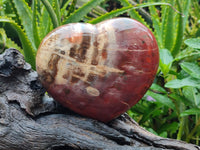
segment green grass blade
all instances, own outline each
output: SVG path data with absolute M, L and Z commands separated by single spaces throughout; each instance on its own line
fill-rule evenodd
M 175 16 L 175 11 L 170 7 L 168 6 L 164 6 L 167 7 L 165 11 L 166 11 L 164 23 L 163 21 L 163 40 L 164 48 L 165 48 L 171 51 L 172 48 L 174 44 L 175 38 L 176 38 L 174 32 L 175 34 L 175 27 L 174 29 L 175 23 L 175 19 L 174 14 Z M 172 1 L 168 0 L 169 4 L 170 3 L 173 7 L 175 3 L 175 1 Z
M 14 41 L 7 37 L 6 42 L 5 48 L 14 48 L 20 51 L 20 54 L 21 52 L 24 56 L 24 52 L 21 47 L 18 46 Z
M 34 36 L 32 30 L 33 32 L 32 27 L 33 23 L 32 22 L 32 11 L 30 7 L 28 5 L 25 0 L 12 0 L 14 3 L 14 5 L 20 18 L 22 24 L 24 28 L 28 38 L 34 48 L 36 48 L 35 44 L 34 43 Z
M 191 0 L 184 0 L 184 7 L 183 12 L 184 16 L 184 20 L 183 25 L 185 30 L 186 24 L 186 23 L 188 20 L 189 11 L 191 7 L 190 8 L 191 4 Z M 200 11 L 199 7 L 199 5 L 197 9 L 199 9 Z M 198 14 L 199 15 L 200 17 L 200 14 Z M 193 0 L 193 1 L 194 1 L 195 0 Z
M 142 8 L 138 9 L 137 10 L 137 11 L 141 16 L 148 24 L 152 24 L 152 20 L 151 16 L 149 12 L 149 10 L 146 10 Z M 134 1 L 136 0 L 128 0 L 130 4 L 131 3 L 133 6 L 138 4 L 137 3 L 137 2 Z M 155 0 L 151 2 L 157 2 Z M 138 3 L 142 3 L 143 2 L 138 2 Z M 147 1 L 150 2 L 152 1 Z
M 41 40 L 40 39 L 38 32 L 37 16 L 37 0 L 33 0 L 32 2 L 33 8 L 33 32 L 34 40 L 36 47 L 37 48 L 38 48 Z
M 200 109 L 198 108 L 193 108 L 189 109 L 185 111 L 180 114 L 181 117 L 185 116 L 194 115 L 200 114 Z
M 184 20 L 182 15 L 179 15 L 178 19 L 177 30 L 177 34 L 174 47 L 171 49 L 171 52 L 174 57 L 179 53 L 183 40 L 184 28 Z M 180 3 L 182 3 L 178 0 L 176 0 L 177 5 L 178 7 L 178 12 L 179 10 L 182 14 L 183 10 Z
M 46 8 L 51 18 L 54 28 L 58 27 L 59 25 L 58 19 L 55 12 L 53 8 L 48 0 L 41 0 L 44 5 Z
M 161 16 L 161 31 L 163 32 L 164 28 L 167 17 L 168 13 L 167 15 L 167 6 L 163 5 L 161 7 L 161 12 L 160 10 Z M 163 33 L 162 34 L 162 43 L 164 43 L 165 43 L 164 41 L 164 37 L 165 38 Z M 163 48 L 164 48 L 164 44 L 163 44 Z M 165 1 L 167 0 L 163 0 Z
M 192 5 L 194 8 L 195 16 L 197 16 L 197 18 L 200 18 L 200 10 L 199 6 L 198 1 L 192 0 Z
M 69 16 L 75 11 L 76 7 L 77 0 L 72 0 L 72 1 L 68 10 L 67 17 Z
M 8 23 L 11 24 L 13 28 L 17 31 L 19 37 L 23 48 L 25 59 L 28 63 L 30 63 L 33 69 L 35 69 L 35 60 L 36 50 L 34 49 L 33 48 L 28 38 L 27 39 L 27 35 L 25 33 L 18 24 L 17 24 L 11 19 L 3 17 L 0 17 L 0 22 Z
M 165 48 L 163 47 L 162 38 L 162 31 L 160 19 L 159 15 L 155 6 L 150 6 L 152 7 L 149 7 L 150 12 L 153 24 L 154 32 L 154 34 L 156 38 L 160 49 L 161 49 Z M 154 0 L 151 0 L 152 3 Z
M 22 47 L 20 47 L 13 41 L 9 38 L 8 38 L 4 29 L 2 28 L 0 28 L 0 46 L 2 49 L 0 49 L 0 53 L 1 53 L 3 49 L 11 48 L 14 48 L 18 50 L 23 54 L 23 50 L 20 48 Z
M 120 9 L 114 10 L 101 16 L 94 19 L 88 22 L 88 23 L 95 24 L 107 19 L 110 19 L 124 13 L 128 11 L 132 8 L 134 7 L 131 6 L 127 6 L 129 7 L 124 7 Z
M 61 26 L 61 15 L 60 11 L 61 13 L 60 4 L 58 0 L 54 0 L 54 7 L 56 8 L 54 8 L 57 18 L 59 26 L 60 24 Z
M 39 17 L 39 26 L 38 30 L 39 28 L 39 33 L 42 40 L 53 28 L 53 27 L 50 16 L 45 7 L 44 5 L 41 10 L 41 15 Z
M 68 0 L 61 9 L 61 16 L 65 16 L 66 8 L 67 8 L 69 4 L 72 0 Z
M 6 45 L 7 37 L 5 30 L 2 28 L 0 28 L 0 46 L 3 50 Z M 2 52 L 1 48 L 0 50 L 0 54 Z
M 144 4 L 139 4 L 135 7 L 132 6 L 124 7 L 120 9 L 114 10 L 105 14 L 90 21 L 89 22 L 89 23 L 94 24 L 95 24 L 104 20 L 112 18 L 124 13 L 133 9 L 144 8 L 142 7 L 147 7 L 155 5 L 170 5 L 167 3 L 146 3 Z
M 105 0 L 92 0 L 86 3 L 78 9 L 73 13 L 66 19 L 64 20 L 62 24 L 72 23 L 75 22 L 79 22 L 86 14 L 87 16 L 87 12 L 88 14 L 91 10 L 93 8 L 100 4 L 100 3 L 104 1 Z
M 132 18 L 137 20 L 147 26 L 147 24 L 141 16 L 136 10 L 131 10 L 128 12 L 131 17 Z M 120 2 L 124 7 L 133 6 L 128 0 L 119 0 Z
M 7 6 L 11 8 L 11 12 L 13 16 L 8 16 L 11 14 L 7 14 L 7 17 L 9 17 L 13 19 L 14 19 L 14 20 L 17 24 L 21 24 L 20 18 L 18 14 L 17 10 L 13 1 L 14 0 L 8 0 L 9 5 Z M 3 15 L 2 14 L 2 16 L 3 16 Z

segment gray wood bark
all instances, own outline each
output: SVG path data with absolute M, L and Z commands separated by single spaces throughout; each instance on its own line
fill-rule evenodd
M 187 150 L 200 150 L 200 147 L 180 141 L 159 137 L 147 131 L 140 126 L 126 114 L 124 114 L 107 124 L 88 118 L 79 115 L 63 107 L 46 94 L 45 96 L 45 91 L 38 80 L 36 72 L 32 70 L 30 65 L 26 63 L 22 55 L 16 49 L 7 49 L 4 53 L 0 55 L 0 150 L 80 150 L 156 150 L 166 149 Z

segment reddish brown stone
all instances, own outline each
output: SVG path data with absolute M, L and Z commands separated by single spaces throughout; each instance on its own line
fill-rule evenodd
M 36 61 L 38 74 L 41 76 L 46 75 L 41 72 L 48 72 L 55 69 L 48 67 L 54 52 L 62 58 L 58 60 L 50 67 L 57 67 L 55 75 L 52 84 L 47 83 L 43 80 L 41 81 L 51 96 L 65 106 L 78 113 L 104 122 L 107 122 L 115 118 L 137 103 L 143 96 L 152 83 L 157 71 L 159 60 L 159 56 L 157 43 L 151 31 L 141 23 L 132 19 L 126 18 L 118 18 L 105 21 L 95 25 L 80 23 L 64 25 L 56 29 L 45 37 L 39 48 Z M 63 55 L 54 51 L 56 47 L 66 55 Z M 59 43 L 63 47 L 58 47 Z M 40 77 L 40 79 L 45 79 L 45 77 Z

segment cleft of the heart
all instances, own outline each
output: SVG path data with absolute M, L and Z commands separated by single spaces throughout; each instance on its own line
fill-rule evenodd
M 157 43 L 155 37 L 149 29 L 138 21 L 128 18 L 115 18 L 93 25 L 85 23 L 73 23 L 61 26 L 55 29 L 46 36 L 41 43 L 37 53 L 36 62 L 37 71 L 41 82 L 51 96 L 64 106 L 82 115 L 104 122 L 108 122 L 117 117 L 129 109 L 141 99 L 151 85 L 155 77 L 159 62 L 159 52 Z

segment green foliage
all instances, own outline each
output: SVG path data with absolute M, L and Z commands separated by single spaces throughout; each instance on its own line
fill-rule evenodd
M 184 62 L 182 63 L 181 64 L 181 68 L 191 76 L 191 77 L 200 79 L 200 68 L 197 64 L 189 62 Z
M 77 22 L 84 20 L 84 17 L 88 15 L 88 14 L 93 8 L 97 6 L 105 0 L 91 0 L 81 6 L 76 10 L 76 0 L 72 1 L 68 0 L 64 5 L 60 6 L 60 1 L 56 0 L 41 0 L 41 2 L 38 0 L 33 0 L 30 7 L 25 0 L 9 0 L 13 7 L 12 9 L 17 12 L 17 16 L 14 19 L 9 17 L 9 21 L 6 22 L 3 17 L 0 22 L 4 22 L 12 24 L 17 32 L 20 39 L 26 61 L 30 63 L 33 69 L 35 69 L 35 58 L 36 52 L 42 39 L 54 28 L 58 27 L 62 24 Z M 149 4 L 141 4 L 136 7 L 130 6 L 126 7 L 112 11 L 100 16 L 95 19 L 91 18 L 88 22 L 95 23 L 110 18 L 117 16 L 128 11 L 130 8 L 133 9 L 150 6 L 151 5 L 163 5 L 166 3 L 153 3 Z M 6 15 L 6 10 L 1 13 Z M 69 6 L 69 9 L 65 9 L 68 7 Z M 7 4 L 9 3 L 4 3 Z
M 41 1 L 44 5 L 48 12 L 51 18 L 54 28 L 58 27 L 59 25 L 58 19 L 56 14 L 53 8 L 48 0 L 41 0 Z
M 194 115 L 200 114 L 200 109 L 196 108 L 191 108 L 193 109 L 189 109 L 181 113 L 181 117 L 185 116 Z
M 23 53 L 22 49 L 14 42 L 9 38 L 8 38 L 4 29 L 2 28 L 0 28 L 0 47 L 3 49 L 0 49 L 0 53 L 4 51 L 2 50 L 10 47 L 12 47 L 19 50 L 22 54 Z
M 118 0 L 114 2 L 119 4 L 119 6 L 110 10 L 105 10 L 109 6 L 106 0 L 89 0 L 81 3 L 77 0 L 34 0 L 30 1 L 26 0 L 4 0 L 0 2 L 0 53 L 6 48 L 13 47 L 19 50 L 24 54 L 26 61 L 30 63 L 35 70 L 35 56 L 42 39 L 51 31 L 55 28 L 66 23 L 81 22 L 85 22 L 95 24 L 108 19 L 119 16 L 124 16 L 133 18 L 146 25 L 154 34 L 157 40 L 159 46 L 160 56 L 160 60 L 159 69 L 155 80 L 149 90 L 139 103 L 131 108 L 128 113 L 141 125 L 151 132 L 157 135 L 170 138 L 175 138 L 188 141 L 199 145 L 200 133 L 200 69 L 199 63 L 200 57 L 200 12 L 199 1 L 191 0 L 160 0 L 149 0 L 147 4 L 143 2 L 137 3 L 132 0 Z
M 33 23 L 32 15 L 33 17 L 32 12 L 32 10 L 31 9 L 25 1 L 26 0 L 15 0 L 11 1 L 13 2 L 19 16 L 20 16 L 20 20 L 22 24 L 28 38 L 31 44 L 35 51 L 36 51 L 36 47 L 34 41 L 34 34 L 32 30 L 33 25 L 32 21 Z
M 151 26 L 158 43 L 160 50 L 160 59 L 159 70 L 155 82 L 140 102 L 131 108 L 128 113 L 146 128 L 153 132 L 155 132 L 161 136 L 163 131 L 167 132 L 167 137 L 180 139 L 189 142 L 193 142 L 198 145 L 199 143 L 199 137 L 200 113 L 200 68 L 199 63 L 200 53 L 199 40 L 198 36 L 200 36 L 199 24 L 200 16 L 199 17 L 200 8 L 198 2 L 189 0 L 183 1 L 177 0 L 173 1 L 169 0 L 163 0 L 160 2 L 166 2 L 171 4 L 171 6 L 161 5 L 161 7 L 151 6 L 149 8 L 149 13 L 151 16 L 152 22 Z M 155 0 L 151 0 L 151 2 L 156 2 Z
M 192 39 L 188 39 L 184 41 L 185 44 L 192 48 L 199 49 L 200 49 L 200 38 L 190 38 Z
M 173 58 L 169 50 L 165 49 L 160 49 L 159 53 L 160 55 L 160 65 L 159 65 L 161 70 L 164 75 L 166 75 L 169 71 L 172 65 L 173 59 Z
M 73 13 L 63 21 L 63 24 L 71 23 L 73 22 L 77 22 L 81 20 L 86 14 L 90 12 L 92 8 L 98 5 L 105 0 L 97 0 L 99 1 L 95 0 L 92 0 L 82 6 L 78 9 L 73 12 L 75 13 Z
M 3 22 L 11 24 L 12 26 L 16 31 L 17 32 L 22 44 L 23 49 L 27 49 L 24 52 L 25 59 L 27 62 L 31 62 L 32 67 L 35 68 L 35 54 L 36 54 L 30 42 L 27 37 L 27 36 L 24 31 L 23 31 L 19 25 L 18 25 L 12 20 L 8 18 L 6 18 L 0 17 L 0 22 Z
M 12 3 L 13 8 L 10 9 L 16 10 L 17 14 L 16 18 L 8 18 L 2 17 L 0 18 L 0 22 L 4 23 L 3 22 L 11 24 L 17 32 L 20 39 L 26 61 L 30 63 L 33 69 L 35 69 L 35 58 L 36 52 L 42 39 L 54 28 L 55 28 L 64 23 L 77 22 L 83 19 L 83 17 L 87 15 L 91 10 L 91 9 L 99 4 L 105 0 L 103 0 L 95 1 L 97 0 L 92 0 L 77 9 L 75 7 L 76 2 L 74 0 L 70 6 L 69 5 L 70 4 L 70 0 L 65 3 L 61 9 L 60 2 L 61 1 L 55 0 L 50 1 L 44 0 L 42 0 L 42 5 L 39 0 L 33 0 L 31 4 L 31 6 L 29 6 L 25 0 L 8 0 Z M 6 15 L 6 11 L 5 9 L 2 13 Z M 3 38 L 1 43 L 5 43 L 5 41 Z M 65 9 L 68 7 L 68 5 L 70 9 L 69 10 Z M 9 4 L 7 3 L 5 2 L 5 4 Z
M 147 25 L 143 18 L 142 18 L 136 10 L 131 10 L 128 12 L 131 17 L 132 18 L 133 18 L 146 25 Z M 132 6 L 132 4 L 127 0 L 119 0 L 124 7 Z
M 36 47 L 39 47 L 39 45 L 41 41 L 39 35 L 37 25 L 38 27 L 37 16 L 37 1 L 33 1 L 32 4 L 33 12 L 32 19 L 33 17 L 32 26 L 33 39 Z
M 124 7 L 120 9 L 115 10 L 100 16 L 100 17 L 94 19 L 90 21 L 89 22 L 89 23 L 94 24 L 98 23 L 104 20 L 113 18 L 113 17 L 117 16 L 126 12 L 132 8 L 132 6 L 127 6 L 129 7 Z
M 170 88 L 174 88 L 176 89 L 189 86 L 196 87 L 200 87 L 200 81 L 197 79 L 189 77 L 181 79 L 175 79 L 170 81 L 165 84 L 165 87 Z
M 155 99 L 157 103 L 161 103 L 160 104 L 168 107 L 172 109 L 175 109 L 175 106 L 173 102 L 168 98 L 167 94 L 160 94 L 149 91 L 146 93 L 149 97 L 150 96 L 154 99 Z
M 183 50 L 175 57 L 174 61 L 178 62 L 179 61 L 184 61 L 182 60 L 186 61 L 190 61 L 197 60 L 200 56 L 200 51 L 199 50 L 188 47 L 189 48 L 187 48 Z
M 118 16 L 126 12 L 131 11 L 131 10 L 145 7 L 157 5 L 168 5 L 168 3 L 145 3 L 143 4 L 138 4 L 138 5 L 134 7 L 131 5 L 130 5 L 126 7 L 124 7 L 120 9 L 114 10 L 98 17 L 90 21 L 89 22 L 89 23 L 94 24 L 98 23 L 104 20 L 113 18 L 114 17 Z M 136 19 L 135 17 L 134 19 Z

